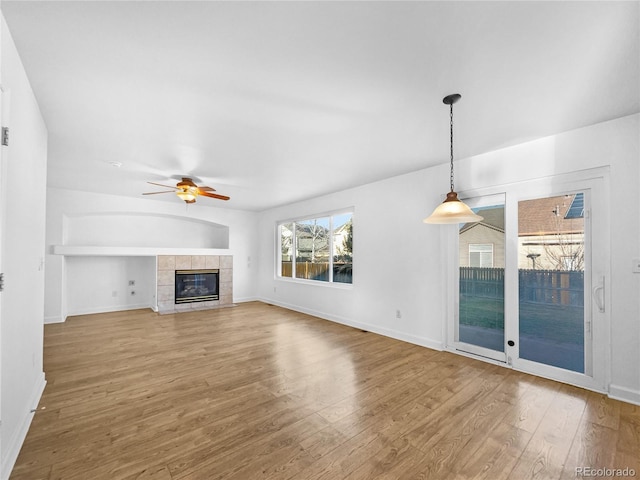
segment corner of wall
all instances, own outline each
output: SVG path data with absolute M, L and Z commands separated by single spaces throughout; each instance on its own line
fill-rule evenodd
M 45 377 L 43 372 L 34 385 L 28 402 L 24 403 L 21 415 L 20 426 L 9 440 L 7 445 L 3 445 L 3 452 L 2 463 L 0 467 L 0 480 L 8 480 L 19 454 L 21 448 L 26 437 L 35 412 L 36 413 L 39 402 L 46 385 Z
M 640 391 L 631 389 L 613 384 L 609 386 L 609 393 L 608 395 L 610 398 L 633 404 L 640 406 Z
M 44 317 L 44 324 L 64 323 L 67 320 L 61 315 L 57 315 L 59 316 L 48 316 Z

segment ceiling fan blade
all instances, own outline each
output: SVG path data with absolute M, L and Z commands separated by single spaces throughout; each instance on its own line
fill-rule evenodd
M 202 192 L 201 190 L 200 195 L 202 196 L 219 199 L 221 200 L 225 200 L 225 201 L 230 199 L 230 197 L 222 195 L 211 193 L 206 191 Z
M 142 193 L 142 195 L 152 195 L 157 194 L 170 193 L 174 193 L 173 189 L 168 191 L 150 192 Z
M 157 183 L 151 182 L 146 182 L 152 185 L 160 186 L 166 188 L 170 188 L 175 190 L 179 189 L 178 188 L 174 186 L 170 186 Z
M 201 191 L 207 191 L 211 192 L 216 191 L 214 188 L 206 186 L 202 186 L 197 188 Z

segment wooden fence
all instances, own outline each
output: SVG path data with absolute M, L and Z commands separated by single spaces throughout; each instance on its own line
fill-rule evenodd
M 329 262 L 320 263 L 304 262 L 297 261 L 296 264 L 296 278 L 310 279 L 324 281 L 329 281 Z M 352 270 L 350 263 L 340 263 L 334 262 L 333 267 L 333 274 L 334 282 L 345 283 L 351 283 Z M 292 262 L 283 261 L 281 264 L 281 277 L 292 277 Z
M 536 270 L 521 269 L 518 272 L 519 297 L 521 301 L 533 303 L 580 306 L 584 305 L 584 272 L 579 271 Z M 504 299 L 504 269 L 497 268 L 460 267 L 460 294 L 463 295 L 496 299 Z

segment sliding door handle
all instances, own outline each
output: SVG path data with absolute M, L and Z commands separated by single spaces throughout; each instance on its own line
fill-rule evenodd
M 599 285 L 593 286 L 593 297 L 596 304 L 598 308 L 600 313 L 605 313 L 605 277 L 601 277 Z

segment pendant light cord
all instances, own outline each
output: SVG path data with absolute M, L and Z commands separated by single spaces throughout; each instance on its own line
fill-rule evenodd
M 451 192 L 455 191 L 454 190 L 454 177 L 453 154 L 453 102 L 450 105 L 450 184 Z

